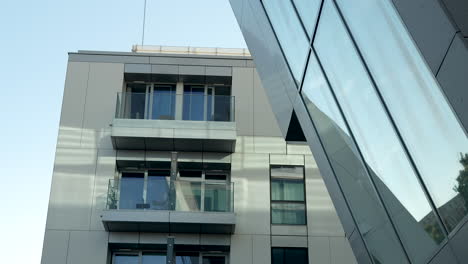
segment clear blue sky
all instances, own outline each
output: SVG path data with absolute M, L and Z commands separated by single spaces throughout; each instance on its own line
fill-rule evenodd
M 0 97 L 0 159 L 2 166 L 0 173 L 0 215 L 2 263 L 31 264 L 40 262 L 58 128 L 67 60 L 67 52 L 81 50 L 129 51 L 132 45 L 141 42 L 143 10 L 143 0 L 88 0 L 72 1 L 68 0 L 16 1 L 2 1 L 0 12 L 0 77 L 2 81 Z M 148 0 L 145 44 L 214 47 L 227 47 L 242 48 L 246 46 L 230 7 L 228 0 Z

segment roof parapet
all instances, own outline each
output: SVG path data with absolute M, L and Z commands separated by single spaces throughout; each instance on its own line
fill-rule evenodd
M 215 48 L 201 47 L 179 46 L 172 46 L 150 45 L 132 45 L 132 52 L 139 53 L 148 53 L 171 54 L 177 54 L 200 55 L 228 56 L 251 56 L 249 50 L 244 48 Z

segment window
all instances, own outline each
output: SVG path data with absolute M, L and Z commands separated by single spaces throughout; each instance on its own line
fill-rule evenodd
M 200 121 L 204 120 L 209 121 L 233 121 L 233 113 L 232 109 L 233 105 L 233 99 L 231 96 L 231 90 L 230 86 L 218 86 L 196 85 L 184 85 L 183 108 L 183 120 L 187 120 Z
M 196 211 L 223 212 L 229 212 L 233 210 L 232 199 L 232 184 L 229 178 L 229 171 L 219 170 L 206 170 L 184 169 L 179 170 L 177 179 L 173 182 L 174 192 L 175 196 L 171 196 L 171 189 L 170 170 L 166 169 L 151 169 L 143 171 L 121 171 L 121 178 L 117 183 L 117 187 L 118 195 L 113 191 L 108 194 L 112 194 L 113 204 L 118 205 L 118 209 L 138 209 L 161 210 Z M 117 209 L 117 206 L 112 206 L 111 209 Z
M 113 261 L 112 263 L 115 264 L 139 264 L 139 255 L 135 254 L 123 254 L 117 253 L 119 254 L 114 254 Z
M 119 209 L 145 209 L 164 210 L 168 210 L 170 205 L 169 202 L 169 182 L 170 170 L 152 170 L 145 172 L 121 172 L 120 189 L 120 194 Z
M 307 248 L 272 248 L 272 255 L 271 253 L 272 260 L 271 264 L 306 264 L 308 263 L 308 259 Z
M 272 166 L 270 171 L 271 177 L 271 224 L 297 225 L 306 225 L 305 204 L 304 170 L 303 166 Z
M 175 120 L 175 103 L 176 99 L 175 86 L 174 84 L 156 84 L 150 83 L 146 84 L 134 83 L 128 83 L 127 86 L 126 93 L 123 93 L 121 100 L 124 100 L 123 118 L 136 119 L 154 119 Z
M 144 250 L 142 251 L 118 252 L 114 252 L 112 262 L 112 264 L 166 264 L 166 251 L 158 251 Z M 175 251 L 175 264 L 227 264 L 227 253 L 212 253 L 192 251 Z

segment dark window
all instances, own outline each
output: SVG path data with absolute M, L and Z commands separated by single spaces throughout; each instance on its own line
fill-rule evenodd
M 197 252 L 186 252 L 182 253 L 176 254 L 176 264 L 199 264 L 199 253 Z
M 304 170 L 303 166 L 271 166 L 271 224 L 304 225 L 306 224 L 305 203 Z
M 113 264 L 139 264 L 139 256 L 137 255 L 118 254 L 117 254 L 115 256 L 114 254 Z
M 125 103 L 125 108 L 123 118 L 136 119 L 145 119 L 146 91 L 146 84 L 137 84 L 129 83 L 127 86 L 127 93 L 123 93 L 122 99 Z
M 205 86 L 186 85 L 184 88 L 183 105 L 183 120 L 191 120 L 200 121 L 204 120 L 205 104 Z
M 158 210 L 169 210 L 170 203 L 169 199 L 170 171 L 168 170 L 148 170 L 147 193 L 146 202 L 151 209 Z
M 202 264 L 225 264 L 226 262 L 226 257 L 224 256 L 203 256 L 202 260 Z
M 308 259 L 307 248 L 272 248 L 272 264 L 306 264 L 308 263 Z
M 166 264 L 166 254 L 164 253 L 143 253 L 142 256 L 142 264 Z
M 141 205 L 144 204 L 143 190 L 144 188 L 144 173 L 123 172 L 120 184 L 120 200 L 119 209 L 135 209 L 140 208 L 141 210 Z
M 175 91 L 175 87 L 172 85 L 155 85 L 153 90 L 152 107 L 151 114 L 152 114 L 151 118 L 153 119 L 174 120 L 175 116 L 175 100 L 176 96 Z

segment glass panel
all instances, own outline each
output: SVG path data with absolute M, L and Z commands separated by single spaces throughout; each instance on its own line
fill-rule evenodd
M 163 175 L 152 175 L 149 171 L 148 175 L 147 190 L 147 202 L 151 209 L 158 210 L 169 210 L 170 208 L 169 196 L 170 184 L 170 171 L 161 171 L 158 174 L 162 173 L 167 175 L 161 176 Z
M 231 96 L 217 95 L 214 98 L 214 110 L 213 121 L 231 121 L 231 104 L 232 98 Z
M 224 256 L 203 256 L 202 260 L 202 264 L 226 264 L 226 257 Z
M 408 251 L 414 261 L 418 263 L 430 256 L 444 238 L 426 198 L 417 179 L 416 175 L 382 106 L 371 82 L 336 11 L 328 0 L 324 6 L 314 45 L 320 58 L 327 76 L 341 106 L 351 128 L 375 183 L 399 232 L 400 236 L 407 246 Z
M 272 219 L 272 224 L 281 224 L 302 225 L 306 224 L 305 218 L 306 220 L 305 213 L 305 205 L 301 203 L 273 203 L 273 201 L 271 205 Z
M 166 255 L 163 253 L 144 253 L 142 256 L 142 264 L 166 264 Z
M 152 119 L 174 120 L 175 115 L 175 90 L 173 86 L 163 86 L 155 85 L 153 93 L 152 112 Z
M 190 253 L 177 253 L 176 256 L 176 264 L 199 264 L 199 253 L 192 253 L 188 252 Z
M 219 86 L 215 87 L 215 92 L 216 96 L 214 98 L 214 111 L 213 120 L 216 121 L 234 121 L 232 120 L 231 119 L 231 108 L 232 108 L 231 104 L 232 100 L 231 93 L 231 87 L 227 86 Z
M 120 181 L 120 194 L 119 209 L 143 209 L 144 207 L 143 191 L 144 185 L 144 173 L 128 173 L 124 172 Z
M 264 0 L 263 2 L 271 22 L 292 72 L 297 82 L 299 83 L 305 65 L 305 61 L 309 50 L 309 42 L 300 22 L 290 1 L 280 0 Z
M 213 184 L 205 183 L 204 207 L 205 211 L 226 212 L 230 211 L 230 185 L 224 183 L 222 184 Z
M 114 257 L 113 264 L 139 264 L 139 256 L 137 255 L 128 255 L 116 254 Z
M 202 176 L 202 171 L 198 170 L 181 170 L 179 171 L 179 175 L 180 177 L 197 178 L 201 178 Z
M 213 100 L 214 102 L 214 88 L 212 87 L 208 87 L 207 90 L 207 94 L 206 99 L 207 103 L 206 120 L 209 121 L 213 121 L 214 119 Z
M 206 180 L 212 180 L 225 181 L 227 179 L 227 175 L 225 174 L 219 174 L 213 173 L 215 174 L 206 174 L 205 177 Z
M 201 182 L 178 181 L 175 183 L 176 189 L 176 210 L 183 211 L 201 211 Z
M 285 263 L 284 256 L 284 249 L 282 248 L 272 248 L 272 264 L 283 264 Z
M 145 117 L 145 111 L 146 93 L 125 93 L 124 95 L 125 101 L 125 105 L 124 118 L 133 119 L 144 119 Z
M 309 36 L 313 36 L 312 35 L 314 31 L 318 13 L 319 11 L 322 0 L 293 0 L 294 4 L 305 27 Z
M 287 179 L 271 178 L 271 197 L 272 201 L 304 201 L 304 180 L 293 180 Z
M 197 120 L 199 121 L 204 120 L 205 102 L 205 88 L 201 86 L 186 86 L 184 89 L 183 112 L 183 120 Z
M 468 140 L 465 133 L 456 118 L 440 89 L 432 73 L 422 58 L 394 8 L 392 2 L 387 0 L 382 1 L 359 0 L 354 2 L 339 0 L 340 6 L 374 78 L 403 137 L 415 162 L 448 229 L 452 230 L 467 213 L 468 194 L 463 183 L 466 179 L 466 168 L 460 158 L 460 153 L 468 154 Z M 428 215 L 423 221 L 429 220 L 433 216 Z M 374 23 L 367 23 L 370 19 Z
M 340 185 L 363 237 L 371 254 L 382 263 L 407 263 L 405 255 L 388 218 L 377 198 L 363 163 L 346 127 L 329 87 L 324 77 L 314 54 L 311 54 L 302 90 L 302 96 L 316 129 L 334 172 L 336 178 Z M 387 241 L 382 247 L 381 241 Z
M 274 165 L 276 166 L 271 166 L 271 176 L 273 177 L 290 178 L 294 178 L 303 179 L 304 171 L 304 167 L 302 166 L 280 166 Z
M 304 264 L 308 264 L 307 249 L 303 248 L 285 248 L 284 251 L 284 259 L 287 261 L 284 263 Z

